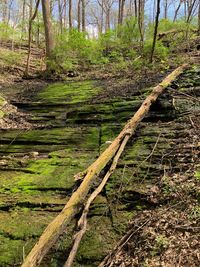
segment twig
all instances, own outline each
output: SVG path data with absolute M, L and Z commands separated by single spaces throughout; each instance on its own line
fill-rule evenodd
M 122 238 L 111 253 L 105 257 L 103 261 L 102 261 L 98 267 L 104 267 L 109 265 L 107 264 L 113 264 L 112 263 L 112 256 L 115 254 L 125 246 L 130 239 L 136 232 L 142 228 L 149 222 L 150 222 L 151 219 L 149 219 L 146 221 L 134 231 L 132 230 L 134 229 L 130 229 L 124 237 L 122 237 Z M 110 262 L 108 262 L 109 260 L 110 258 Z M 109 266 L 112 266 L 110 265 Z
M 195 125 L 190 115 L 189 117 L 190 121 L 193 128 L 196 129 Z
M 125 234 L 114 248 L 103 260 L 98 267 L 104 267 L 108 266 L 111 267 L 115 256 L 117 252 L 119 252 L 136 232 L 142 228 L 151 221 L 151 218 L 147 220 L 140 226 L 139 226 L 134 232 L 132 228 Z M 160 214 L 166 213 L 169 210 L 185 202 L 185 200 L 183 200 L 175 204 L 171 205 L 166 209 L 161 212 Z
M 178 96 L 179 95 L 181 95 L 186 96 L 184 97 L 189 98 L 195 101 L 200 102 L 200 100 L 197 98 L 183 92 L 178 91 L 178 92 L 174 90 L 172 90 L 176 93 L 177 93 L 179 94 L 177 96 L 175 96 L 173 97 L 178 97 Z M 171 90 L 171 89 L 170 88 L 170 90 Z
M 101 183 L 91 195 L 88 200 L 86 204 L 81 217 L 78 222 L 78 228 L 80 228 L 80 230 L 74 237 L 74 243 L 64 267 L 71 267 L 72 265 L 81 241 L 87 229 L 87 217 L 89 210 L 90 205 L 103 189 L 107 182 L 109 178 L 112 174 L 116 168 L 118 161 L 129 139 L 129 135 L 126 135 L 123 140 L 116 155 L 113 160 L 112 164 L 109 170 L 104 177 Z

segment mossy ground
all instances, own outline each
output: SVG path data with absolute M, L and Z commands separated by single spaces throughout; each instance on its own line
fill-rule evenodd
M 29 106 L 29 110 L 34 115 L 36 120 L 44 117 L 48 126 L 54 120 L 52 128 L 27 131 L 20 131 L 12 130 L 1 132 L 0 157 L 1 169 L 5 168 L 0 174 L 1 189 L 0 194 L 0 222 L 1 226 L 0 237 L 0 265 L 7 266 L 22 263 L 23 253 L 27 254 L 48 223 L 52 220 L 63 207 L 70 195 L 78 186 L 74 181 L 73 175 L 87 168 L 119 133 L 127 119 L 131 117 L 143 99 L 143 95 L 133 97 L 126 99 L 110 99 L 105 103 L 90 103 L 91 99 L 99 94 L 103 90 L 90 80 L 82 83 L 78 82 L 51 85 L 40 92 L 36 98 L 39 102 Z M 173 190 L 169 180 L 163 181 L 163 176 L 168 177 L 172 172 L 183 173 L 190 169 L 194 169 L 194 162 L 187 161 L 187 167 L 184 163 L 185 156 L 189 153 L 185 145 L 190 141 L 190 119 L 177 118 L 182 111 L 175 109 L 170 98 L 166 94 L 150 113 L 145 122 L 140 125 L 135 134 L 128 144 L 119 162 L 118 167 L 102 193 L 91 206 L 89 216 L 88 229 L 77 255 L 75 266 L 96 266 L 113 247 L 126 230 L 126 226 L 135 214 L 156 205 L 152 188 L 162 180 L 164 195 L 169 196 Z M 64 263 L 72 241 L 73 226 L 70 225 L 59 241 L 42 264 L 43 267 L 58 267 Z M 162 119 L 168 116 L 171 111 L 175 112 L 176 120 L 166 121 Z M 55 127 L 56 122 L 62 119 L 63 127 Z M 190 104 L 185 102 L 184 111 L 190 110 Z M 196 167 L 196 180 L 199 180 L 199 171 Z M 182 108 L 182 101 L 178 102 L 176 108 Z M 156 120 L 151 121 L 153 114 L 157 114 Z M 33 157 L 31 152 L 39 152 Z M 52 106 L 46 107 L 50 101 Z M 198 213 L 195 209 L 193 213 Z
M 100 87 L 96 86 L 94 82 L 90 81 L 85 81 L 81 82 L 77 82 L 65 83 L 66 84 L 61 83 L 57 83 L 50 85 L 43 90 L 43 91 L 38 94 L 37 98 L 45 103 L 56 103 L 61 104 L 59 103 L 72 104 L 81 103 L 86 101 L 97 95 L 101 90 Z

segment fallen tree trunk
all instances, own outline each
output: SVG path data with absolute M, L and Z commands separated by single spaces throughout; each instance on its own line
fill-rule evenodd
M 44 257 L 50 249 L 58 239 L 60 235 L 65 231 L 67 225 L 77 213 L 80 209 L 84 201 L 87 196 L 90 189 L 96 180 L 100 173 L 104 168 L 113 158 L 119 149 L 125 137 L 128 136 L 130 138 L 133 134 L 138 125 L 142 120 L 148 112 L 152 104 L 157 100 L 158 96 L 162 94 L 166 87 L 170 85 L 183 71 L 188 65 L 185 64 L 176 69 L 163 80 L 160 84 L 153 88 L 152 92 L 144 101 L 138 110 L 135 114 L 127 123 L 123 129 L 120 133 L 115 139 L 112 143 L 86 171 L 85 176 L 81 184 L 78 189 L 74 192 L 60 214 L 49 224 L 40 238 L 27 257 L 21 267 L 33 267 L 38 266 Z
M 126 135 L 117 152 L 114 158 L 110 168 L 109 170 L 104 177 L 100 184 L 89 197 L 82 213 L 81 217 L 78 222 L 78 228 L 80 228 L 80 230 L 74 237 L 74 243 L 64 267 L 71 267 L 78 250 L 81 241 L 87 229 L 87 217 L 89 210 L 91 204 L 95 199 L 101 192 L 106 184 L 108 180 L 113 173 L 117 166 L 118 161 L 129 139 L 129 135 Z
M 169 35 L 173 36 L 180 33 L 184 33 L 185 30 L 177 29 L 171 29 L 171 30 L 164 32 L 162 32 L 158 33 L 157 38 L 159 40 L 160 40 L 165 37 L 167 36 L 171 36 Z M 197 30 L 191 29 L 191 32 L 196 33 L 197 33 Z

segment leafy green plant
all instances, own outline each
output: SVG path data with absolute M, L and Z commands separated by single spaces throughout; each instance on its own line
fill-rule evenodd
M 197 205 L 193 207 L 189 215 L 189 218 L 192 219 L 199 219 L 200 217 L 200 206 L 198 205 Z
M 158 235 L 155 239 L 155 244 L 151 253 L 152 256 L 155 256 L 161 253 L 162 250 L 168 248 L 169 244 L 169 240 L 166 236 L 162 235 Z
M 158 41 L 157 40 L 154 53 L 154 57 L 158 60 L 163 60 L 167 59 L 167 58 L 169 54 L 169 49 L 165 46 L 164 46 L 162 42 Z M 144 45 L 143 52 L 144 57 L 145 57 L 149 58 L 150 52 L 151 54 L 152 44 L 152 40 L 150 39 L 151 40 L 147 40 Z
M 54 59 L 51 63 L 56 70 L 57 67 L 57 71 L 62 70 L 60 71 L 67 70 L 72 70 L 78 68 L 78 66 L 86 67 L 89 65 L 96 64 L 106 61 L 102 56 L 102 52 L 96 40 L 89 39 L 85 33 L 77 31 L 78 30 L 74 29 L 73 30 L 65 32 L 57 37 L 56 47 L 54 51 Z
M 138 26 L 137 19 L 135 17 L 131 17 L 127 19 L 126 19 L 123 25 L 120 25 L 117 30 L 118 36 L 122 44 L 126 44 L 128 46 L 132 45 L 133 43 L 134 42 L 139 40 L 140 34 L 139 28 Z
M 18 52 L 10 51 L 5 49 L 1 49 L 0 52 L 0 66 L 10 66 L 19 64 L 21 60 L 22 56 L 22 54 Z

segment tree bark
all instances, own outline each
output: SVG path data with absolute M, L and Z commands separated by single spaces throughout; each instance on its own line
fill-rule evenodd
M 106 10 L 105 19 L 105 30 L 108 31 L 110 30 L 110 9 L 108 9 Z
M 173 20 L 173 22 L 175 22 L 177 18 L 178 13 L 182 3 L 182 0 L 180 0 L 178 7 L 176 8 Z
M 124 14 L 125 0 L 122 0 L 121 9 L 121 24 L 123 24 Z
M 27 62 L 25 71 L 24 75 L 25 73 L 25 76 L 28 76 L 29 72 L 30 57 L 31 55 L 31 49 L 32 33 L 32 24 L 34 20 L 37 15 L 39 5 L 40 1 L 41 0 L 37 0 L 35 10 L 33 15 L 30 19 L 29 23 L 28 38 L 28 51 Z
M 125 0 L 119 0 L 118 9 L 118 24 L 122 24 L 123 22 L 124 12 Z
M 167 12 L 168 14 L 168 0 L 165 0 L 164 5 L 164 19 L 167 19 L 167 14 L 168 16 Z
M 49 0 L 42 0 L 42 10 L 44 23 L 45 31 L 45 35 L 46 53 L 47 62 L 46 67 L 48 72 L 49 71 L 51 67 L 48 61 L 52 59 L 52 53 L 55 46 L 53 35 L 51 19 L 50 8 Z
M 118 2 L 118 23 L 120 26 L 121 22 L 121 7 L 122 1 L 120 0 Z
M 85 15 L 85 0 L 82 0 L 82 32 L 85 32 L 86 30 Z
M 78 250 L 81 241 L 87 229 L 87 217 L 89 210 L 91 204 L 95 199 L 101 192 L 105 186 L 108 180 L 115 170 L 117 166 L 120 157 L 125 148 L 126 145 L 130 137 L 127 134 L 123 140 L 114 158 L 110 168 L 109 170 L 104 177 L 101 183 L 100 184 L 91 195 L 88 200 L 86 204 L 82 213 L 81 217 L 78 222 L 78 228 L 80 228 L 80 231 L 76 234 L 74 239 L 74 243 L 64 267 L 71 267 L 72 265 Z
M 140 33 L 140 36 L 141 46 L 143 46 L 144 38 L 144 7 L 145 3 L 143 2 L 146 0 L 137 0 L 139 1 L 138 4 L 138 25 Z
M 81 29 L 81 0 L 78 0 L 78 8 L 77 6 L 78 12 L 77 20 L 78 22 L 78 30 L 80 33 Z
M 69 0 L 69 15 L 68 13 L 69 17 L 69 29 L 72 29 L 72 0 Z
M 159 21 L 160 9 L 160 1 L 162 0 L 157 0 L 157 6 L 156 19 L 155 24 L 154 35 L 153 40 L 152 49 L 150 57 L 150 63 L 152 63 L 153 59 L 153 57 L 155 49 L 157 36 L 158 28 Z
M 152 92 L 144 101 L 138 110 L 135 114 L 127 123 L 123 129 L 108 148 L 104 151 L 94 163 L 88 167 L 88 168 L 85 172 L 85 176 L 81 184 L 78 189 L 74 192 L 69 200 L 61 212 L 47 227 L 44 232 L 23 263 L 22 267 L 34 267 L 38 266 L 44 257 L 55 243 L 59 237 L 66 229 L 67 223 L 68 225 L 80 209 L 87 196 L 89 191 L 94 184 L 97 179 L 99 174 L 116 154 L 120 147 L 123 141 L 127 136 L 131 137 L 134 133 L 138 125 L 142 120 L 148 112 L 151 106 L 157 99 L 160 94 L 162 94 L 166 87 L 168 87 L 172 81 L 183 72 L 187 65 L 185 64 L 180 67 L 176 69 L 163 80 L 160 84 L 153 88 Z
M 63 16 L 61 0 L 58 0 L 58 5 L 59 17 L 60 31 L 61 35 L 63 31 L 63 18 L 62 20 Z
M 198 15 L 198 36 L 200 36 L 200 4 L 199 2 Z
M 138 9 L 137 0 L 134 0 L 134 6 L 135 14 L 135 18 L 139 17 L 138 16 Z
M 25 24 L 24 26 L 25 22 L 25 14 L 26 4 L 26 0 L 23 0 L 22 13 L 22 33 L 25 33 Z
M 63 10 L 64 16 L 63 14 L 64 18 L 64 24 L 63 22 L 65 29 L 67 25 L 67 9 L 66 11 L 67 7 L 67 0 L 64 0 L 63 6 Z

